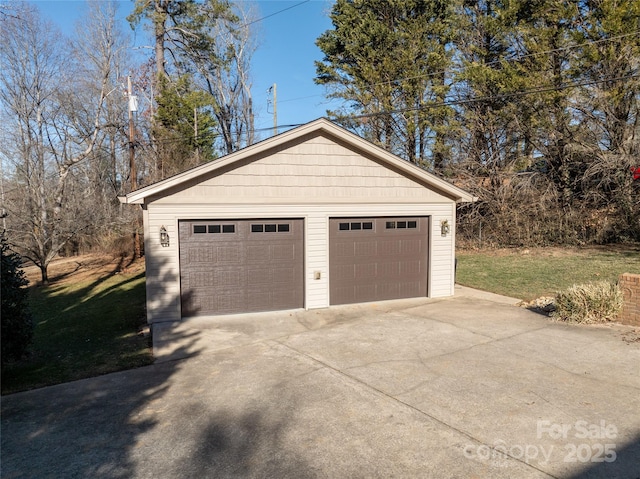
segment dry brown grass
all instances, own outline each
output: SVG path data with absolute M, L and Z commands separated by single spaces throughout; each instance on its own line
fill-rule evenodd
M 50 283 L 63 285 L 71 281 L 78 282 L 99 280 L 114 274 L 127 273 L 136 274 L 145 270 L 144 258 L 134 261 L 129 257 L 118 257 L 101 254 L 87 254 L 71 257 L 60 257 L 53 260 L 48 269 Z M 39 284 L 41 278 L 40 269 L 31 263 L 27 263 L 23 268 L 26 277 L 31 285 Z

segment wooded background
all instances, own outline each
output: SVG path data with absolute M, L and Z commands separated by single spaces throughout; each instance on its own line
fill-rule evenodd
M 632 0 L 564 1 L 554 0 L 504 1 L 336 0 L 330 11 L 333 27 L 316 39 L 324 60 L 316 62 L 316 82 L 326 86 L 328 96 L 344 100 L 343 107 L 326 116 L 388 150 L 479 196 L 479 201 L 459 208 L 458 238 L 468 245 L 519 246 L 606 243 L 640 241 L 640 140 L 638 134 L 638 100 L 640 85 L 640 2 Z M 150 55 L 132 57 L 112 2 L 91 2 L 74 38 L 66 38 L 30 4 L 10 3 L 0 6 L 0 136 L 2 226 L 12 247 L 41 268 L 43 282 L 47 282 L 47 266 L 55 256 L 94 249 L 131 255 L 141 232 L 140 210 L 120 205 L 117 196 L 256 142 L 251 91 L 251 59 L 258 41 L 250 29 L 258 20 L 245 3 L 210 0 L 135 0 L 128 18 L 132 28 L 150 37 L 154 47 Z M 138 100 L 138 112 L 128 116 L 129 81 Z
M 332 95 L 346 100 L 345 108 L 333 115 L 376 143 L 476 194 L 480 200 L 459 210 L 459 235 L 472 243 L 498 246 L 602 243 L 640 240 L 640 181 L 634 179 L 633 171 L 640 167 L 638 117 L 640 42 L 640 2 L 633 0 L 557 1 L 552 0 L 476 1 L 359 1 L 337 0 L 331 13 L 334 28 L 317 39 L 326 58 L 317 64 L 318 81 L 329 86 Z

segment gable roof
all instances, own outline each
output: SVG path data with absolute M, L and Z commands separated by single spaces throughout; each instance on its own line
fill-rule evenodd
M 307 135 L 324 134 L 346 143 L 355 149 L 372 157 L 389 168 L 396 169 L 405 175 L 431 187 L 458 202 L 472 202 L 478 199 L 469 193 L 447 182 L 409 162 L 396 156 L 324 118 L 320 118 L 281 134 L 272 137 L 210 162 L 198 166 L 173 176 L 133 191 L 120 199 L 123 203 L 136 204 L 143 204 L 148 197 L 157 197 L 183 183 L 191 181 L 202 175 L 209 174 L 252 156 L 257 155 Z

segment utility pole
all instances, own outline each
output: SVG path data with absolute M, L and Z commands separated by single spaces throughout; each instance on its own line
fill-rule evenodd
M 274 131 L 274 135 L 278 135 L 277 120 L 277 96 L 276 83 L 274 83 L 273 86 L 273 115 Z
M 197 107 L 194 107 L 194 140 L 196 151 L 196 160 L 197 164 L 200 164 L 200 151 L 198 141 L 198 122 Z
M 131 191 L 134 191 L 137 187 L 137 176 L 135 164 L 134 137 L 135 133 L 133 117 L 133 112 L 137 110 L 137 98 L 132 95 L 132 87 L 131 76 L 127 76 L 128 107 L 129 131 L 129 145 L 130 167 L 130 173 Z M 140 223 L 139 219 L 139 215 L 136 215 L 133 237 L 134 259 L 139 259 L 141 256 L 141 248 L 139 232 L 138 231 Z
M 135 165 L 134 138 L 135 133 L 133 117 L 133 112 L 137 110 L 137 98 L 132 95 L 132 87 L 131 76 L 127 76 L 128 92 L 128 109 L 129 131 L 129 147 L 130 169 L 131 192 L 137 188 L 136 171 Z
M 278 135 L 277 120 L 277 86 L 275 82 L 268 90 L 273 96 L 272 105 L 273 103 L 273 129 L 274 135 Z

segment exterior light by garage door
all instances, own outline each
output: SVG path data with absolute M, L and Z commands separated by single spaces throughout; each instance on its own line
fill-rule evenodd
M 450 227 L 449 223 L 447 219 L 443 220 L 442 220 L 440 224 L 441 226 L 441 236 L 446 236 L 450 231 Z
M 166 247 L 170 246 L 170 239 L 166 229 L 164 226 L 161 226 L 160 231 L 160 242 L 161 246 Z

